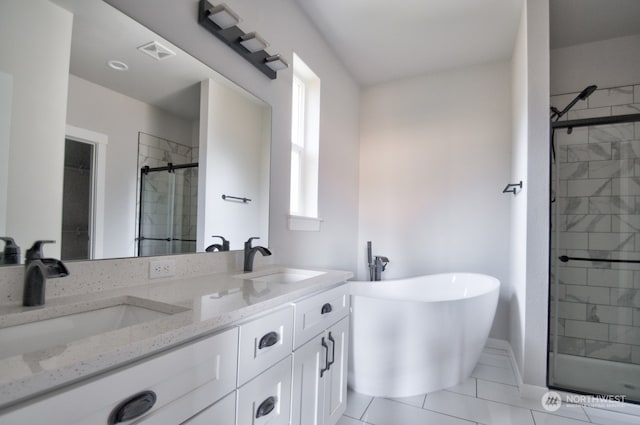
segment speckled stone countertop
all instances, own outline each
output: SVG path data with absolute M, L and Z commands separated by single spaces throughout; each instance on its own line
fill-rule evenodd
M 353 276 L 351 272 L 314 269 L 325 273 L 292 283 L 278 283 L 251 279 L 266 273 L 281 270 L 279 266 L 267 266 L 253 273 L 225 272 L 112 290 L 84 295 L 55 298 L 41 307 L 25 307 L 14 305 L 0 306 L 0 329 L 25 323 L 121 304 L 140 306 L 171 314 L 160 318 L 32 352 L 2 357 L 0 347 L 0 409 L 48 391 L 138 360 L 155 353 L 175 347 L 205 335 L 225 328 L 252 316 L 338 285 Z M 6 344 L 0 337 L 0 345 Z

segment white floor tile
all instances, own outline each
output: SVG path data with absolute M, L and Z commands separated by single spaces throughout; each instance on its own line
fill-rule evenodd
M 535 425 L 532 418 L 530 410 L 499 403 L 479 399 L 472 397 L 446 391 L 429 394 L 426 398 L 424 408 L 437 412 L 478 422 L 483 424 L 498 425 Z
M 338 421 L 336 425 L 364 425 L 369 424 L 366 422 L 351 418 L 347 416 L 342 416 Z
M 509 357 L 505 355 L 500 355 L 483 352 L 480 356 L 478 363 L 490 366 L 499 367 L 508 369 L 512 368 L 511 362 Z
M 453 387 L 447 388 L 444 390 L 471 396 L 476 396 L 477 389 L 476 384 L 476 378 L 471 377 L 458 385 Z
M 414 397 L 394 398 L 388 398 L 391 400 L 418 407 L 422 407 L 423 406 L 426 395 L 427 394 L 422 394 L 424 395 L 412 396 Z
M 516 381 L 515 376 L 511 368 L 507 369 L 497 367 L 478 364 L 472 373 L 472 377 L 512 385 L 517 385 Z
M 591 424 L 588 422 L 567 418 L 562 417 L 550 414 L 536 411 L 532 411 L 535 422 L 536 425 L 582 425 Z
M 474 423 L 460 419 L 430 411 L 429 411 L 405 404 L 385 399 L 376 398 L 371 404 L 362 420 L 375 425 L 470 425 Z
M 373 397 L 360 394 L 348 389 L 347 396 L 347 407 L 345 413 L 346 416 L 353 418 L 360 419 L 369 405 L 373 399 Z
M 517 387 L 513 386 L 479 379 L 477 383 L 477 398 L 508 404 L 513 406 L 536 410 L 546 413 L 540 400 L 522 398 Z M 588 421 L 589 419 L 580 405 L 563 404 L 558 411 L 552 413 L 556 415 L 584 421 Z
M 624 414 L 602 409 L 597 409 L 589 407 L 584 407 L 585 412 L 593 423 L 605 425 L 636 425 L 640 424 L 640 417 Z

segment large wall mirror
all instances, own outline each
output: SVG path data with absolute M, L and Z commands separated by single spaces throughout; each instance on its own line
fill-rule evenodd
M 268 244 L 268 227 L 271 120 L 270 106 L 101 0 L 7 0 L 0 3 L 0 201 L 0 236 L 12 237 L 23 252 L 37 239 L 50 239 L 58 242 L 45 248 L 45 254 L 68 260 L 81 260 L 197 252 L 225 247 L 218 235 L 230 241 L 230 249 L 241 249 L 243 241 L 252 236 L 260 236 L 262 245 Z

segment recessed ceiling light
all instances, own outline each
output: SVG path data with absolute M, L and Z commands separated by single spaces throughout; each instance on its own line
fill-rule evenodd
M 129 68 L 127 64 L 121 61 L 117 60 L 110 60 L 106 63 L 108 67 L 114 70 L 121 71 L 127 71 Z

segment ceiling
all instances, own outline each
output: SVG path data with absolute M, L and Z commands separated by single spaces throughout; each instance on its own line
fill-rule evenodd
M 510 58 L 518 30 L 523 0 L 401 0 L 394 2 L 383 0 L 296 0 L 357 81 L 365 86 L 392 80 L 502 59 Z M 550 0 L 551 46 L 555 48 L 640 33 L 640 0 Z

